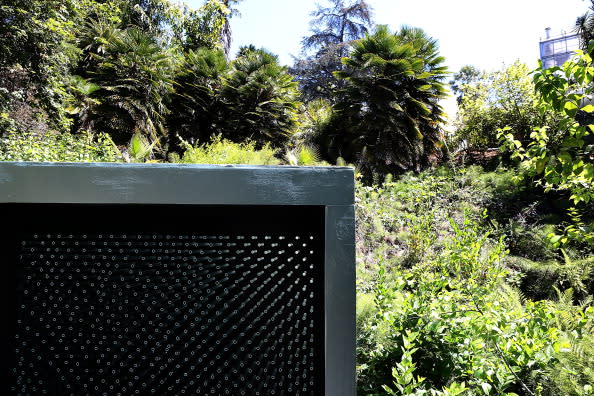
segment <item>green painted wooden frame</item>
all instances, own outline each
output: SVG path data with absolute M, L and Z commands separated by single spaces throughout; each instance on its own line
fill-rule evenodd
M 344 167 L 293 167 L 150 164 L 48 163 L 0 162 L 0 203 L 165 204 L 230 205 L 319 205 L 325 208 L 325 396 L 355 396 L 355 305 L 354 184 L 353 169 Z

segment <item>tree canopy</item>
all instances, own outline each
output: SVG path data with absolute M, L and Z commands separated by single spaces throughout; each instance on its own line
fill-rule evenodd
M 189 118 L 182 122 L 178 113 L 172 114 L 170 105 L 175 98 L 188 97 L 188 73 L 182 72 L 196 59 L 195 52 L 225 50 L 230 41 L 228 20 L 233 12 L 231 6 L 238 1 L 209 0 L 196 10 L 167 0 L 93 0 L 60 2 L 35 0 L 9 0 L 0 7 L 0 43 L 3 49 L 0 59 L 0 87 L 2 118 L 0 135 L 12 131 L 43 133 L 47 131 L 107 133 L 117 145 L 124 147 L 133 136 L 140 134 L 152 142 L 168 145 L 170 128 L 176 124 L 193 125 L 197 122 L 191 116 L 208 110 L 195 108 L 185 113 Z M 220 76 L 208 75 L 209 82 L 202 79 L 201 83 L 212 86 Z M 194 104 L 201 100 L 194 98 Z
M 317 10 L 310 14 L 313 18 L 311 22 L 312 34 L 302 39 L 303 53 L 302 57 L 296 59 L 291 71 L 296 76 L 305 99 L 309 100 L 322 98 L 333 101 L 332 91 L 341 84 L 332 74 L 344 67 L 340 59 L 348 54 L 350 45 L 356 40 L 360 39 L 368 33 L 372 25 L 372 9 L 366 0 L 358 0 L 348 3 L 344 0 L 331 0 L 331 5 L 327 7 L 318 6 Z
M 222 121 L 223 137 L 236 141 L 250 139 L 261 145 L 269 141 L 274 147 L 281 147 L 290 137 L 298 119 L 298 112 L 300 105 L 297 84 L 284 66 L 279 65 L 278 57 L 262 49 L 257 49 L 253 47 L 244 47 L 240 51 L 238 58 L 232 62 L 231 68 L 222 81 L 222 88 L 221 95 L 227 111 Z
M 446 72 L 435 41 L 419 29 L 405 27 L 394 35 L 382 26 L 369 35 L 372 24 L 372 9 L 366 0 L 330 0 L 312 13 L 312 34 L 303 39 L 303 56 L 290 70 L 280 65 L 275 54 L 252 46 L 242 48 L 234 60 L 229 57 L 230 33 L 229 19 L 237 12 L 234 8 L 239 0 L 205 0 L 197 10 L 166 0 L 93 0 L 58 2 L 35 0 L 10 0 L 1 10 L 5 23 L 0 28 L 0 42 L 7 46 L 0 56 L 1 133 L 45 132 L 105 134 L 123 151 L 136 146 L 150 147 L 158 158 L 165 159 L 173 152 L 181 155 L 187 144 L 202 144 L 217 136 L 238 143 L 251 140 L 259 147 L 266 145 L 278 150 L 316 153 L 331 163 L 344 160 L 361 164 L 369 181 L 376 175 L 426 167 L 432 155 L 437 155 L 441 139 L 442 110 L 438 102 L 444 95 L 443 79 Z M 305 107 L 300 100 L 321 100 Z
M 590 0 L 591 4 L 589 11 L 583 15 L 578 17 L 575 24 L 576 31 L 580 38 L 580 45 L 582 49 L 586 51 L 588 50 L 590 41 L 594 40 L 594 0 Z M 590 50 L 590 55 L 594 57 L 594 54 Z
M 466 66 L 456 73 L 452 82 L 452 90 L 456 93 L 459 107 L 455 123 L 457 144 L 464 139 L 470 148 L 477 150 L 498 147 L 497 130 L 508 125 L 512 128 L 517 139 L 524 141 L 528 139 L 534 127 L 540 125 L 547 125 L 553 122 L 553 116 L 548 112 L 541 113 L 537 107 L 538 100 L 530 73 L 530 69 L 523 63 L 517 61 L 512 64 L 494 72 L 481 71 L 471 66 Z
M 326 149 L 324 153 L 331 162 L 339 157 L 358 164 L 366 178 L 389 173 L 399 173 L 405 170 L 418 170 L 427 165 L 431 156 L 436 155 L 442 136 L 443 110 L 438 101 L 446 96 L 444 80 L 448 72 L 443 64 L 444 58 L 439 55 L 437 42 L 419 28 L 404 27 L 397 33 L 391 33 L 386 26 L 378 26 L 374 33 L 355 43 L 352 53 L 343 59 L 346 69 L 335 73 L 337 77 L 346 82 L 344 89 L 338 92 L 340 99 L 335 107 L 336 111 L 327 127 L 318 137 L 318 144 Z
M 519 141 L 512 127 L 506 127 L 500 131 L 499 136 L 504 148 L 511 151 L 513 157 L 520 160 L 522 169 L 538 183 L 542 185 L 548 190 L 566 191 L 570 193 L 569 201 L 577 207 L 573 210 L 574 223 L 566 228 L 566 235 L 555 236 L 554 243 L 562 244 L 573 238 L 581 239 L 591 244 L 594 240 L 594 224 L 589 225 L 582 223 L 580 209 L 591 213 L 594 205 L 594 131 L 594 105 L 591 100 L 594 89 L 594 67 L 588 53 L 594 51 L 594 40 L 586 52 L 581 51 L 572 59 L 562 66 L 546 69 L 542 66 L 534 73 L 534 82 L 540 110 L 552 112 L 558 120 L 554 127 L 542 126 L 534 129 L 527 142 Z

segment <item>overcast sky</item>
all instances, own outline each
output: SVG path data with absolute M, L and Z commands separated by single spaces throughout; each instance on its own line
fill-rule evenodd
M 441 54 L 446 57 L 446 64 L 453 73 L 468 63 L 487 70 L 499 69 L 504 64 L 512 64 L 517 58 L 535 68 L 539 53 L 539 40 L 545 36 L 545 28 L 550 26 L 553 35 L 572 30 L 576 17 L 588 11 L 590 0 L 375 0 L 368 0 L 374 11 L 374 21 L 378 24 L 387 24 L 393 31 L 404 25 L 418 26 L 439 41 Z M 329 4 L 324 0 L 243 0 L 237 5 L 241 15 L 233 18 L 231 24 L 233 35 L 232 53 L 235 53 L 240 46 L 253 44 L 257 47 L 263 47 L 278 55 L 282 64 L 293 64 L 291 55 L 298 55 L 301 48 L 301 39 L 309 33 L 310 13 L 315 10 L 316 3 Z M 191 0 L 185 2 L 194 8 L 202 4 L 203 0 Z

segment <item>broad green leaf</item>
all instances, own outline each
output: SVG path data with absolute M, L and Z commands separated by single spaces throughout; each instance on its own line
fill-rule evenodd
M 555 235 L 550 238 L 550 242 L 554 244 L 558 243 L 562 237 L 561 235 Z
M 398 111 L 404 111 L 403 109 L 397 102 L 393 101 L 394 102 L 390 102 L 389 106 Z
M 586 164 L 584 167 L 584 169 L 582 175 L 586 180 L 592 180 L 594 177 L 594 165 L 590 164 Z
M 562 164 L 566 164 L 572 161 L 572 159 L 571 155 L 567 152 L 562 152 L 558 154 L 557 157 Z
M 536 163 L 536 170 L 537 174 L 539 174 L 543 172 L 545 168 L 547 161 L 548 163 L 548 158 L 540 158 Z
M 565 112 L 572 117 L 577 113 L 578 107 L 576 104 L 570 101 L 566 101 L 564 105 Z

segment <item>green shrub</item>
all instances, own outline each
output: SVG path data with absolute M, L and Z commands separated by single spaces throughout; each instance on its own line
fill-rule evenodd
M 408 174 L 379 186 L 357 186 L 357 329 L 358 395 L 392 395 L 538 395 L 542 396 L 586 394 L 594 383 L 591 376 L 594 309 L 590 308 L 592 258 L 579 259 L 580 254 L 571 254 L 561 263 L 543 238 L 551 226 L 542 222 L 556 219 L 542 210 L 542 197 L 515 179 L 516 173 L 501 169 L 494 172 L 484 172 L 479 166 L 463 169 L 439 169 L 418 174 Z M 554 270 L 540 271 L 546 264 L 508 256 L 506 250 L 512 246 L 525 255 L 555 263 Z M 526 291 L 524 281 L 534 286 L 535 290 L 546 291 L 546 299 L 539 301 Z M 558 292 L 553 286 L 573 296 L 567 301 L 556 301 Z M 493 217 L 484 217 L 484 207 L 491 207 Z M 519 267 L 518 260 L 532 265 Z
M 554 378 L 543 393 L 545 395 L 562 395 L 581 396 L 594 394 L 594 333 L 590 329 L 588 337 L 584 337 L 576 338 L 570 333 L 566 335 L 566 344 L 564 350 L 559 352 L 556 356 L 558 360 L 548 371 L 550 378 Z M 591 310 L 586 316 L 590 322 L 590 328 L 593 315 Z
M 519 272 L 521 276 L 518 286 L 525 296 L 533 300 L 554 299 L 557 294 L 556 290 L 565 290 L 571 288 L 574 292 L 577 300 L 582 299 L 589 295 L 594 295 L 594 257 L 577 260 L 566 259 L 566 262 L 562 263 L 552 260 L 544 262 L 537 262 L 519 257 L 509 257 L 507 261 L 509 267 L 514 270 Z
M 314 147 L 305 145 L 300 145 L 285 152 L 285 160 L 289 165 L 296 166 L 328 166 L 329 164 L 323 161 L 320 161 L 318 151 Z
M 207 164 L 237 164 L 260 165 L 276 165 L 281 163 L 275 156 L 275 151 L 269 145 L 265 145 L 257 151 L 255 142 L 234 143 L 224 139 L 219 135 L 210 142 L 205 144 L 193 146 L 185 143 L 186 150 L 178 161 L 184 163 Z
M 498 147 L 497 130 L 507 125 L 513 126 L 515 138 L 524 141 L 528 138 L 533 128 L 544 121 L 550 123 L 551 113 L 539 113 L 537 106 L 538 101 L 534 89 L 534 84 L 531 78 L 529 66 L 516 60 L 513 64 L 505 66 L 499 70 L 490 72 L 480 71 L 473 67 L 466 66 L 454 75 L 454 89 L 457 93 L 459 109 L 454 123 L 455 131 L 452 144 L 460 145 L 464 141 L 470 149 L 483 151 L 489 148 Z
M 511 152 L 511 157 L 519 161 L 519 168 L 523 170 L 526 177 L 548 190 L 567 192 L 566 202 L 575 206 L 571 212 L 572 222 L 557 235 L 550 234 L 551 242 L 557 246 L 565 246 L 572 241 L 594 245 L 594 220 L 590 217 L 594 207 L 594 164 L 592 160 L 594 149 L 592 142 L 594 130 L 594 105 L 590 103 L 594 89 L 594 62 L 590 55 L 594 50 L 594 41 L 590 41 L 587 52 L 577 50 L 575 56 L 559 67 L 546 68 L 542 66 L 533 72 L 534 87 L 539 98 L 538 107 L 541 113 L 551 112 L 558 121 L 552 128 L 548 125 L 534 128 L 526 143 L 514 136 L 515 129 L 507 127 L 500 130 L 498 137 L 504 150 Z
M 9 132 L 0 139 L 0 161 L 22 161 L 55 162 L 61 161 L 70 162 L 116 162 L 122 160 L 121 154 L 110 138 L 105 134 L 92 135 L 88 133 L 73 134 L 67 133 L 60 133 L 50 131 L 42 134 Z
M 467 395 L 588 394 L 576 393 L 576 389 L 585 390 L 592 383 L 588 366 L 594 357 L 590 349 L 594 309 L 549 301 L 526 301 L 505 282 L 512 276 L 504 266 L 505 251 L 502 241 L 494 241 L 474 222 L 467 219 L 461 223 L 451 222 L 453 233 L 444 244 L 443 249 L 409 269 L 387 268 L 384 261 L 380 261 L 372 292 L 376 312 L 371 313 L 367 303 L 360 309 L 358 357 L 358 390 L 360 394 L 451 394 L 452 389 L 464 389 Z M 563 376 L 555 376 L 553 372 L 563 372 Z
M 549 261 L 557 257 L 555 250 L 549 242 L 546 237 L 554 228 L 550 225 L 539 226 L 525 223 L 527 222 L 517 219 L 510 221 L 506 227 L 506 234 L 509 240 L 510 253 L 516 255 L 535 261 Z

